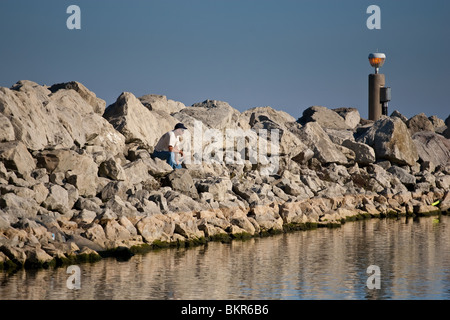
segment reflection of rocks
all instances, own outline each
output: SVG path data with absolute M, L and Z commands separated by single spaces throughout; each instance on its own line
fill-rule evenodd
M 210 100 L 187 107 L 164 96 L 146 95 L 138 99 L 130 93 L 122 93 L 114 104 L 105 109 L 105 103 L 80 83 L 71 82 L 45 87 L 29 81 L 20 81 L 10 89 L 0 88 L 0 219 L 0 266 L 14 265 L 32 268 L 81 259 L 92 261 L 99 259 L 98 252 L 122 252 L 148 245 L 203 243 L 214 239 L 222 241 L 326 225 L 340 225 L 343 221 L 357 217 L 408 214 L 419 215 L 438 211 L 437 200 L 443 213 L 449 212 L 450 164 L 450 143 L 446 135 L 450 121 L 419 115 L 408 120 L 396 112 L 375 122 L 363 120 L 356 109 L 315 107 L 308 108 L 297 122 L 290 114 L 267 107 L 253 108 L 241 113 L 225 102 Z M 192 130 L 183 142 L 187 156 L 194 160 L 201 155 L 198 150 L 191 150 L 189 142 L 197 143 L 202 153 L 210 158 L 208 162 L 186 164 L 184 169 L 174 170 L 164 161 L 152 158 L 150 154 L 157 139 L 181 120 Z M 193 136 L 196 122 L 202 125 L 200 132 L 211 136 Z M 217 141 L 212 133 L 223 134 L 223 141 Z M 257 151 L 268 150 L 267 154 L 259 155 Z

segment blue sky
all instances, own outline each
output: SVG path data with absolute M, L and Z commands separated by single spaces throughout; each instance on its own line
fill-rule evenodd
M 130 0 L 95 1 L 91 0 L 49 0 L 37 1 L 1 0 L 0 5 L 0 65 L 0 86 L 11 87 L 15 82 L 25 79 L 48 85 L 75 80 L 81 82 L 110 105 L 124 91 L 130 91 L 138 97 L 147 94 L 161 94 L 188 105 L 208 99 L 224 100 L 240 111 L 259 106 L 269 106 L 289 113 L 297 119 L 305 109 L 313 105 L 321 105 L 329 108 L 356 107 L 365 119 L 368 115 L 368 75 L 372 71 L 367 58 L 370 52 L 378 51 L 387 54 L 386 62 L 380 72 L 386 75 L 386 85 L 392 87 L 392 100 L 389 105 L 389 113 L 396 109 L 408 117 L 423 112 L 428 116 L 436 115 L 443 119 L 450 115 L 450 0 L 397 0 L 393 1 L 337 0 Z M 66 27 L 67 7 L 73 4 L 81 8 L 81 30 L 70 30 Z M 366 25 L 368 6 L 375 4 L 381 8 L 381 30 L 369 30 Z

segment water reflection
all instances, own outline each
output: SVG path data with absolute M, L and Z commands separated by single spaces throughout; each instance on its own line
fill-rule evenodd
M 135 256 L 124 263 L 109 258 L 93 264 L 81 265 L 81 290 L 71 290 L 66 287 L 68 276 L 64 267 L 55 270 L 23 271 L 12 274 L 0 273 L 0 299 L 450 299 L 450 275 L 450 217 L 442 217 L 440 224 L 433 222 L 434 218 L 421 218 L 418 222 L 410 220 L 371 220 L 348 223 L 337 229 L 321 229 L 243 241 L 236 241 L 229 244 L 211 243 L 206 246 L 187 249 L 168 249 Z M 381 271 L 381 288 L 369 290 L 366 285 L 369 275 L 366 271 L 369 265 L 378 265 Z

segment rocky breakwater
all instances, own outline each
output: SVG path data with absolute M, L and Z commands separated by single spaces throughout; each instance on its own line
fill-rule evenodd
M 337 226 L 349 220 L 370 217 L 448 213 L 450 206 L 450 117 L 444 121 L 434 116 L 429 118 L 423 114 L 407 119 L 397 112 L 374 122 L 361 119 L 358 110 L 350 108 L 330 109 L 323 107 L 309 107 L 298 120 L 286 113 L 269 107 L 253 108 L 241 113 L 225 102 L 209 100 L 189 106 L 160 95 L 147 95 L 139 98 L 128 92 L 122 93 L 115 103 L 106 108 L 106 103 L 80 83 L 74 82 L 43 86 L 30 81 L 21 81 L 9 88 L 0 88 L 0 268 L 43 267 L 96 260 L 111 255 L 127 257 L 139 251 L 162 246 L 199 244 L 215 240 L 222 241 L 325 226 Z M 173 170 L 163 161 L 150 157 L 154 145 L 162 134 L 172 129 L 178 121 L 189 127 L 189 134 L 182 137 L 187 159 L 184 169 Z M 265 154 L 257 153 L 263 146 L 269 146 Z

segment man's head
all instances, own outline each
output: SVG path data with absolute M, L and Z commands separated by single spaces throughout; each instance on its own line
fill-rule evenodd
M 186 131 L 187 129 L 184 125 L 183 123 L 178 123 L 175 125 L 174 132 L 177 136 L 178 136 L 182 135 L 185 129 Z

